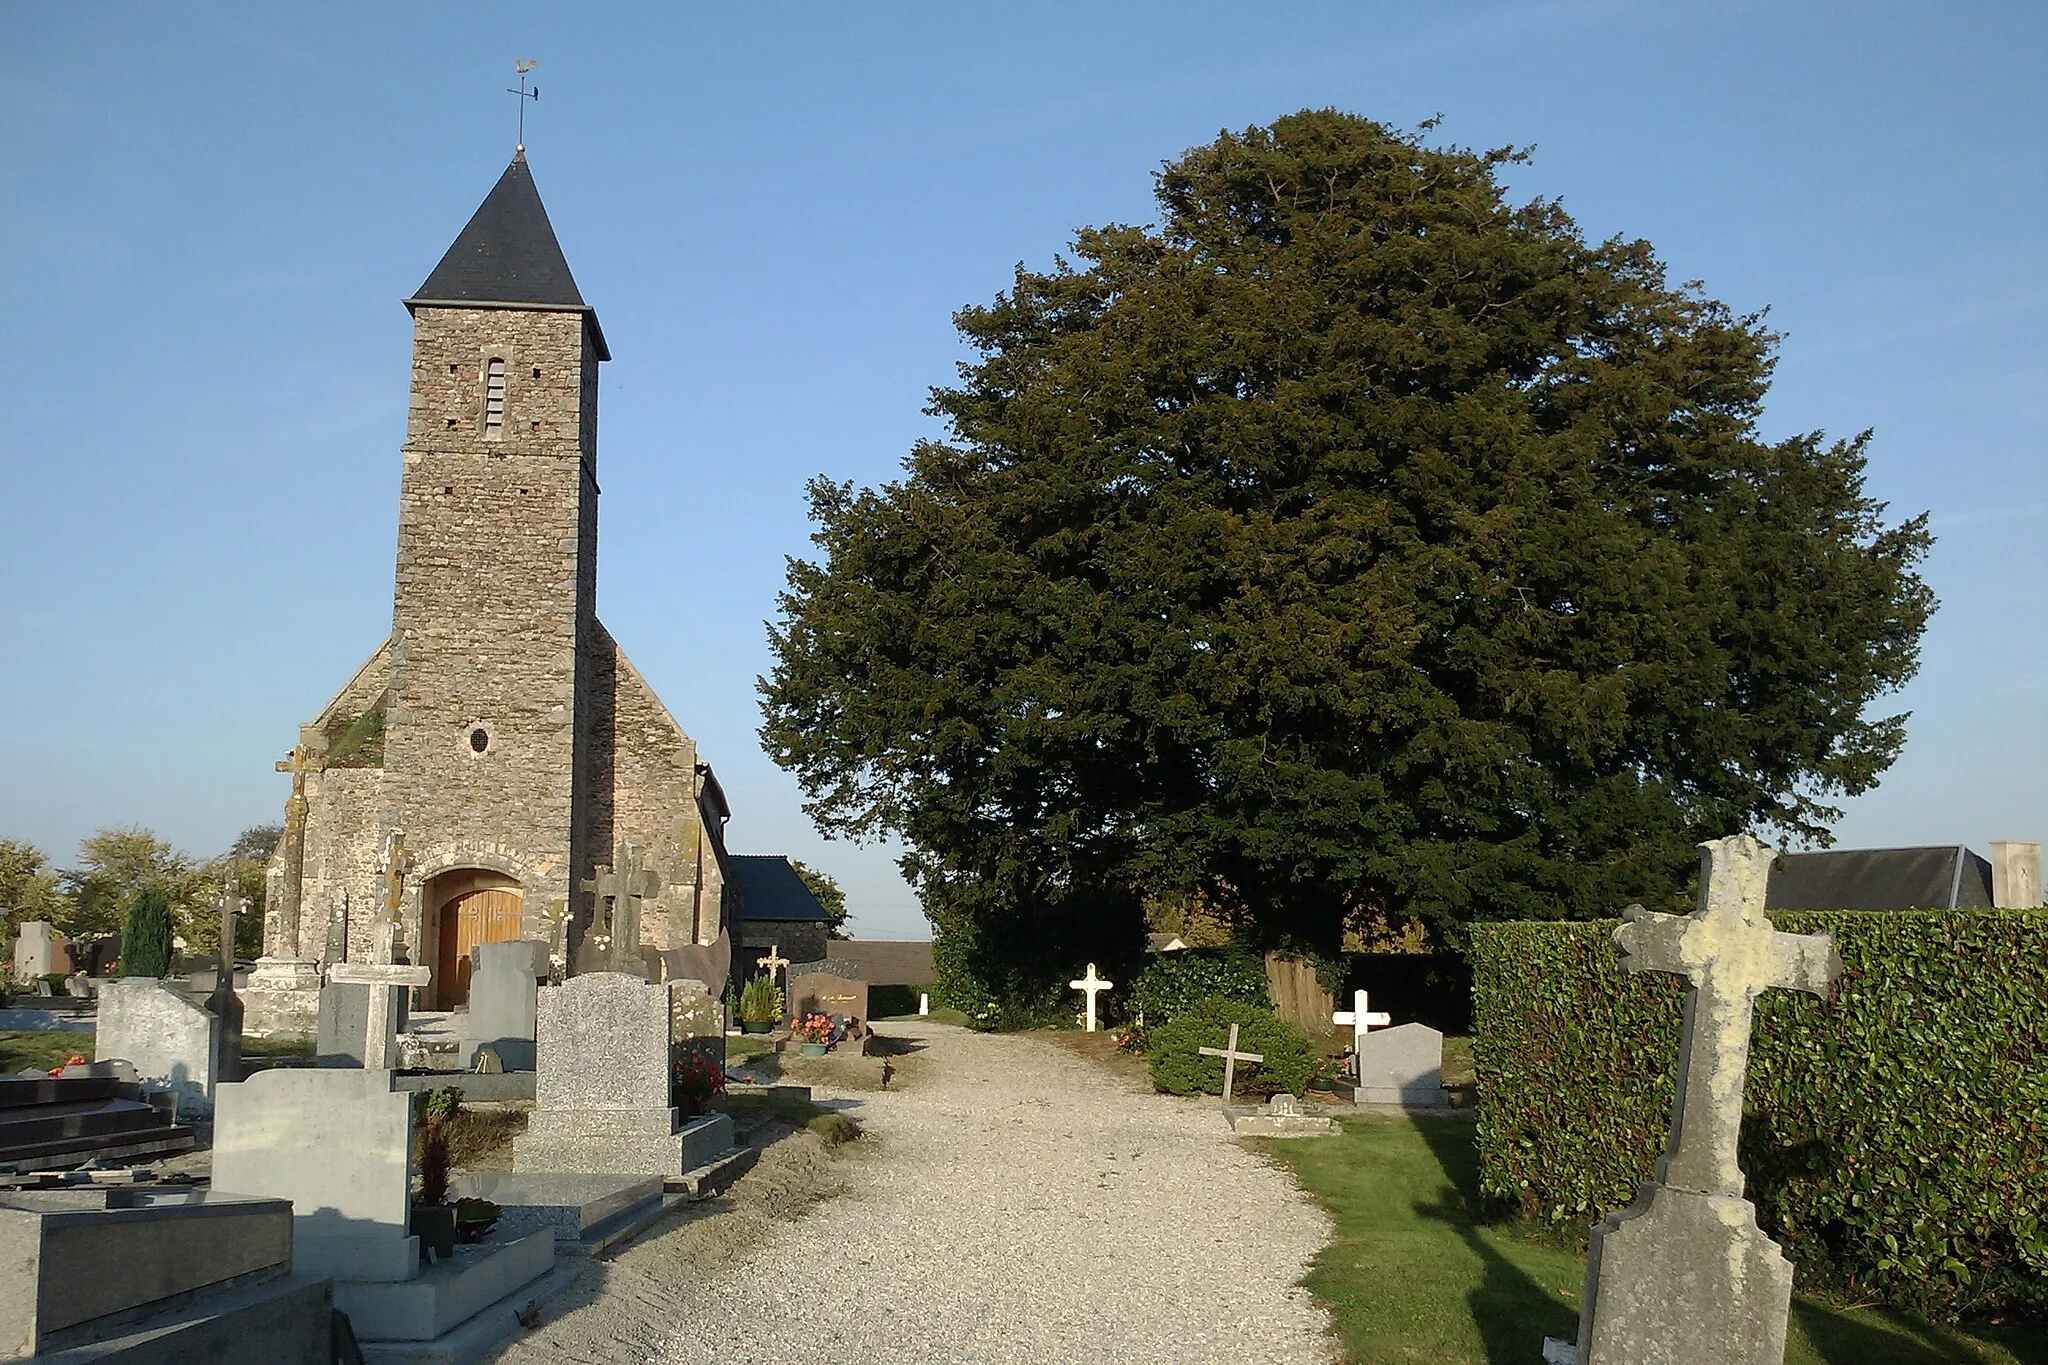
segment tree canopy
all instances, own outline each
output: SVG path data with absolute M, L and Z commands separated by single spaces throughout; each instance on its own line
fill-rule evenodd
M 1905 718 L 1865 712 L 1913 674 L 1932 597 L 1915 570 L 1930 543 L 1924 516 L 1891 524 L 1863 486 L 1867 437 L 1763 439 L 1757 428 L 1779 338 L 1691 285 L 1675 285 L 1646 241 L 1587 241 L 1555 201 L 1510 202 L 1496 174 L 1521 153 L 1443 148 L 1350 114 L 1293 114 L 1192 150 L 1157 174 L 1158 225 L 1084 228 L 1049 270 L 1017 269 L 1012 289 L 955 317 L 975 356 L 931 401 L 950 437 L 917 444 L 899 481 L 873 491 L 821 479 L 809 487 L 818 562 L 791 561 L 763 697 L 765 747 L 800 779 L 812 817 L 831 833 L 899 837 L 948 959 L 989 994 L 1037 990 L 1080 958 L 1135 950 L 1146 897 L 1190 893 L 1231 911 L 1250 938 L 1334 949 L 1358 921 L 1421 918 L 1453 941 L 1470 918 L 1587 916 L 1683 895 L 1697 840 L 1755 826 L 1825 843 L 1832 798 L 1867 790 L 1901 750 Z
M 845 939 L 849 937 L 844 928 L 848 913 L 844 892 L 835 879 L 825 872 L 811 867 L 801 860 L 791 860 L 791 866 L 799 878 L 830 917 L 828 937 L 834 939 Z

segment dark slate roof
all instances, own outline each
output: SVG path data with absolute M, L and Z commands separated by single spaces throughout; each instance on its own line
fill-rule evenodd
M 831 917 L 803 883 L 785 855 L 730 855 L 730 864 L 743 889 L 743 917 L 746 922 L 829 922 Z
M 1767 890 L 1766 908 L 1870 910 L 1988 908 L 1992 905 L 1989 862 L 1959 845 L 1903 848 L 1829 851 L 1781 854 L 1773 870 Z
M 610 359 L 594 314 L 582 298 L 540 198 L 523 154 L 520 150 L 426 281 L 406 303 L 409 308 L 424 305 L 521 307 L 584 312 L 595 337 L 601 359 Z

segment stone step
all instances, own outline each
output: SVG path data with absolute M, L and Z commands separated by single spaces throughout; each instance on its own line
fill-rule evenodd
M 120 1133 L 58 1139 L 12 1147 L 0 1146 L 0 1172 L 69 1169 L 95 1158 L 111 1161 L 161 1157 L 191 1150 L 198 1144 L 194 1130 L 184 1126 L 168 1125 Z
M 678 1177 L 668 1177 L 664 1183 L 667 1191 L 687 1194 L 694 1198 L 702 1198 L 722 1190 L 753 1166 L 758 1158 L 758 1150 L 750 1146 L 736 1146 Z

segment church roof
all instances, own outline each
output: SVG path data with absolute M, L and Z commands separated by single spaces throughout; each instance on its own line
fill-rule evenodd
M 610 357 L 594 312 L 582 298 L 536 188 L 521 149 L 425 282 L 407 302 L 407 306 L 497 307 L 579 312 L 585 314 L 602 360 Z
M 742 913 L 745 921 L 806 922 L 829 922 L 831 917 L 800 878 L 785 855 L 730 855 L 731 870 L 744 889 Z
M 1767 908 L 1870 910 L 1980 908 L 1992 906 L 1990 864 L 1962 846 L 1925 846 L 1900 848 L 1786 853 L 1779 856 L 1768 883 Z

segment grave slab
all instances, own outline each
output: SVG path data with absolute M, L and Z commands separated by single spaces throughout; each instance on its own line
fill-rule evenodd
M 33 1365 L 330 1365 L 334 1360 L 332 1283 L 316 1277 L 294 1275 L 206 1293 L 161 1313 L 113 1329 L 113 1334 L 92 1343 L 48 1351 L 34 1359 Z
M 485 1172 L 462 1177 L 457 1188 L 462 1196 L 484 1198 L 504 1207 L 497 1227 L 499 1234 L 516 1237 L 543 1227 L 553 1231 L 558 1241 L 575 1243 L 612 1218 L 660 1201 L 664 1186 L 661 1176 L 628 1176 L 547 1172 Z
M 1243 1137 L 1300 1138 L 1325 1135 L 1335 1131 L 1334 1121 L 1326 1115 L 1304 1113 L 1293 1095 L 1275 1094 L 1262 1109 L 1231 1112 L 1230 1117 L 1234 1134 Z
M 421 1268 L 416 1276 L 402 1281 L 335 1280 L 335 1306 L 349 1315 L 358 1339 L 364 1343 L 432 1341 L 449 1333 L 469 1319 L 548 1273 L 555 1264 L 555 1237 L 552 1229 L 540 1229 L 511 1240 L 457 1246 L 453 1260 L 434 1262 Z

